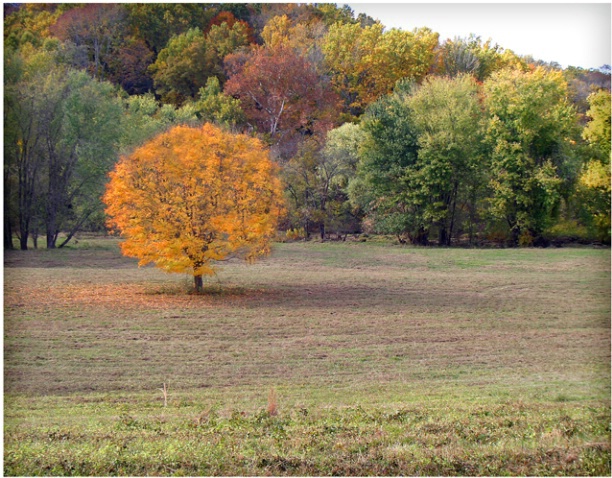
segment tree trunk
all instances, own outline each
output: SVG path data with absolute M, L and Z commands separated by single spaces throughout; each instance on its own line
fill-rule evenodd
M 453 191 L 453 195 L 451 213 L 450 222 L 447 241 L 447 246 L 451 246 L 452 241 L 452 237 L 454 230 L 456 211 L 458 192 L 458 184 L 459 183 L 455 182 Z
M 198 293 L 202 292 L 203 288 L 203 281 L 201 273 L 200 275 L 194 275 L 194 285 L 196 293 Z
M 59 231 L 59 221 L 61 198 L 61 188 L 59 175 L 55 175 L 49 174 L 49 191 L 47 195 L 46 214 L 46 229 L 47 249 L 55 249 Z
M 84 214 L 78 221 L 72 229 L 68 234 L 66 238 L 58 247 L 61 248 L 65 246 L 80 229 L 81 227 L 93 212 L 94 211 L 89 211 Z
M 428 230 L 422 227 L 419 227 L 415 235 L 412 240 L 413 244 L 425 246 L 428 245 Z
M 5 214 L 4 223 L 4 248 L 8 250 L 10 250 L 14 249 L 12 241 L 12 235 L 13 237 L 12 229 L 11 227 L 9 218 L 7 214 Z
M 10 186 L 8 168 L 5 167 L 4 176 L 4 249 L 10 250 L 14 249 L 12 240 L 13 236 L 13 233 L 11 221 L 10 194 Z
M 47 249 L 55 249 L 56 247 L 56 243 L 57 235 L 51 227 L 49 227 L 46 234 Z
M 475 237 L 474 226 L 476 222 L 476 211 L 477 191 L 476 186 L 472 186 L 470 193 L 470 197 L 468 207 L 469 214 L 468 215 L 468 224 L 469 244 L 472 248 L 474 245 L 474 239 Z
M 25 233 L 22 231 L 21 230 L 20 237 L 20 249 L 26 251 L 24 250 L 28 250 L 28 237 L 29 235 L 27 231 Z
M 446 228 L 446 224 L 445 223 L 441 223 L 440 225 L 438 241 L 438 245 L 441 246 L 449 246 L 448 241 L 449 243 L 448 236 L 448 232 Z
M 28 167 L 25 159 L 22 159 L 19 171 L 18 196 L 19 201 L 18 205 L 19 209 L 18 214 L 19 220 L 20 242 L 21 250 L 27 250 L 27 246 L 29 234 L 30 225 L 32 217 L 32 205 L 34 201 L 34 184 L 33 177 L 30 173 L 33 171 Z
M 515 225 L 511 230 L 511 246 L 514 247 L 518 247 L 519 243 L 519 239 L 521 234 L 521 231 L 519 227 Z
M 521 229 L 516 218 L 516 214 L 507 214 L 506 219 L 507 223 L 510 229 L 511 237 L 510 242 L 511 240 L 511 247 L 518 247 L 519 243 L 519 239 L 521 234 Z
M 324 223 L 321 223 L 319 227 L 321 240 L 324 241 L 325 239 L 325 227 Z

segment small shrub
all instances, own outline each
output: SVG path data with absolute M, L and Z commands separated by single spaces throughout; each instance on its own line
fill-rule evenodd
M 494 244 L 502 245 L 507 243 L 509 239 L 509 234 L 505 231 L 495 229 L 486 233 L 485 236 L 486 241 L 488 241 Z
M 305 239 L 306 237 L 306 233 L 304 229 L 305 228 L 297 228 L 293 229 L 293 228 L 286 231 L 286 236 L 287 240 L 295 241 L 298 240 Z
M 548 239 L 554 241 L 561 241 L 565 242 L 578 241 L 585 241 L 591 239 L 591 236 L 587 228 L 573 220 L 569 220 L 567 221 L 561 221 L 549 228 L 544 232 L 544 236 Z
M 523 232 L 522 232 L 519 238 L 519 246 L 522 247 L 529 247 L 533 245 L 534 243 L 534 239 L 530 232 L 529 231 L 525 231 Z

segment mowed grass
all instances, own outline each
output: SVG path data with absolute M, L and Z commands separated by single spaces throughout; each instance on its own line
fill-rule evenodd
M 610 475 L 610 251 L 606 249 L 424 249 L 365 243 L 276 243 L 271 256 L 251 266 L 236 260 L 224 264 L 201 296 L 189 293 L 190 278 L 137 267 L 135 261 L 121 257 L 115 239 L 92 239 L 67 250 L 5 252 L 4 301 L 4 475 L 544 475 Z M 164 408 L 163 384 L 168 386 L 168 404 Z M 269 404 L 269 390 L 276 391 L 276 403 Z

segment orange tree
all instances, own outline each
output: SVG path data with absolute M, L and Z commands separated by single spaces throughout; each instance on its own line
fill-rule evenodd
M 128 156 L 122 157 L 111 174 L 104 198 L 109 226 L 120 233 L 126 239 L 121 245 L 123 254 L 140 259 L 139 266 L 151 263 L 167 271 L 193 274 L 196 291 L 202 290 L 202 276 L 214 273 L 214 263 L 233 257 L 240 257 L 252 261 L 268 252 L 282 209 L 282 189 L 274 164 L 269 158 L 268 151 L 259 140 L 242 134 L 232 134 L 209 124 L 196 128 L 179 125 L 158 136 Z

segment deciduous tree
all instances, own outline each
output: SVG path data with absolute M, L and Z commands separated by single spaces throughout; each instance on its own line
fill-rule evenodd
M 42 194 L 41 178 L 44 158 L 38 153 L 42 137 L 38 133 L 37 116 L 31 113 L 41 107 L 39 98 L 36 94 L 36 89 L 33 84 L 43 80 L 33 72 L 28 72 L 28 66 L 20 54 L 8 51 L 5 54 L 4 127 L 4 242 L 5 248 L 12 248 L 13 233 L 18 232 L 21 250 L 27 250 L 32 224 L 36 221 L 35 210 L 38 199 Z
M 345 106 L 350 114 L 356 116 L 360 115 L 366 106 L 385 94 L 391 93 L 397 81 L 404 78 L 417 81 L 421 81 L 430 69 L 435 57 L 434 50 L 438 43 L 438 35 L 427 28 L 405 31 L 394 29 L 385 32 L 383 25 L 379 23 L 363 28 L 359 24 L 337 23 L 331 26 L 322 46 L 326 63 L 332 77 L 332 83 L 345 102 Z
M 201 87 L 205 86 L 206 82 L 209 77 L 215 76 L 224 80 L 223 59 L 227 55 L 239 47 L 244 46 L 248 43 L 246 30 L 242 22 L 237 22 L 230 28 L 226 22 L 220 26 L 214 25 L 206 35 L 197 27 L 170 39 L 166 48 L 161 50 L 155 62 L 150 67 L 155 82 L 155 86 L 164 101 L 179 105 L 186 100 L 194 98 Z
M 171 38 L 166 47 L 161 50 L 156 60 L 149 68 L 154 80 L 156 91 L 161 96 L 163 101 L 175 104 L 182 104 L 186 99 L 195 97 L 200 87 L 204 86 L 208 77 L 214 75 L 211 66 L 207 60 L 206 39 L 200 28 L 196 27 L 184 33 Z
M 407 101 L 415 86 L 409 83 L 405 83 L 392 94 L 384 96 L 368 107 L 361 124 L 366 135 L 360 151 L 360 158 L 356 177 L 349 186 L 350 200 L 366 212 L 368 220 L 378 232 L 397 235 L 402 242 L 406 236 L 414 243 L 427 244 L 429 231 L 424 216 L 424 205 L 420 200 L 420 192 L 414 183 L 418 166 L 419 134 L 415 118 Z
M 502 70 L 492 75 L 484 84 L 485 101 L 489 116 L 486 134 L 486 138 L 491 148 L 491 167 L 493 196 L 490 201 L 490 211 L 495 217 L 505 220 L 511 232 L 513 244 L 531 244 L 552 221 L 554 212 L 559 204 L 562 181 L 558 170 L 567 156 L 570 147 L 571 133 L 576 120 L 575 112 L 567 100 L 567 86 L 561 73 L 539 67 L 530 72 L 518 70 Z
M 226 60 L 228 71 L 230 77 L 225 86 L 226 93 L 240 99 L 243 108 L 248 120 L 254 124 L 259 131 L 268 135 L 272 143 L 278 144 L 284 141 L 288 142 L 295 135 L 307 136 L 324 133 L 332 127 L 336 114 L 337 98 L 324 79 L 308 61 L 289 48 L 279 47 L 275 48 L 257 48 L 246 55 L 230 55 Z
M 466 38 L 447 39 L 437 50 L 437 55 L 435 71 L 438 75 L 443 75 L 454 77 L 462 73 L 469 73 L 479 81 L 483 81 L 496 71 L 510 67 L 527 67 L 513 52 L 504 49 L 488 40 L 483 43 L 480 37 L 473 34 Z
M 324 21 L 314 15 L 307 20 L 304 20 L 300 23 L 296 23 L 287 17 L 287 15 L 272 17 L 264 28 L 261 34 L 264 41 L 264 46 L 268 48 L 291 48 L 302 57 L 307 58 L 310 63 L 314 66 L 319 74 L 327 74 L 324 64 L 324 58 L 321 47 L 323 39 L 327 32 L 327 27 Z
M 361 157 L 357 176 L 350 188 L 353 202 L 363 207 L 378 230 L 408 237 L 413 243 L 426 244 L 432 228 L 438 231 L 438 244 L 449 245 L 457 225 L 458 210 L 467 206 L 469 217 L 474 190 L 478 185 L 479 174 L 483 169 L 483 159 L 481 124 L 482 118 L 477 85 L 473 79 L 466 75 L 455 78 L 430 78 L 420 86 L 406 81 L 398 83 L 393 94 L 384 97 L 369 107 L 363 121 L 363 128 L 368 136 L 360 149 Z
M 237 19 L 233 13 L 229 11 L 222 11 L 214 17 L 211 21 L 209 25 L 209 30 L 213 26 L 220 26 L 225 23 L 229 29 L 232 29 L 236 23 L 240 23 L 242 26 L 241 30 L 245 32 L 249 43 L 256 43 L 254 32 L 252 28 L 246 21 Z M 228 6 L 226 5 L 222 5 L 222 8 Z
M 149 49 L 144 41 L 136 38 L 128 37 L 115 50 L 114 54 L 108 61 L 109 71 L 109 80 L 119 85 L 130 95 L 139 94 L 143 94 L 152 91 L 153 87 L 153 80 L 148 69 L 153 62 L 154 56 L 153 52 Z
M 124 103 L 124 113 L 121 119 L 121 133 L 118 137 L 122 155 L 129 152 L 150 140 L 155 136 L 172 127 L 181 124 L 195 125 L 198 121 L 195 105 L 188 104 L 176 109 L 173 105 L 159 105 L 151 93 L 143 95 L 136 95 L 128 97 Z
M 483 145 L 482 113 L 477 82 L 468 75 L 460 75 L 452 79 L 432 77 L 425 81 L 408 99 L 419 134 L 419 147 L 417 167 L 412 183 L 417 197 L 424 207 L 424 219 L 438 230 L 438 244 L 450 246 L 453 235 L 459 225 L 459 212 L 464 209 L 470 232 L 475 219 L 476 199 L 482 189 L 485 153 Z
M 24 3 L 22 4 L 14 4 L 13 9 L 8 4 L 4 4 L 4 48 L 16 48 L 27 43 L 37 47 L 43 44 L 44 39 L 49 38 L 51 34 L 50 29 L 61 15 L 68 10 L 77 7 L 73 4 L 31 3 Z
M 196 290 L 202 290 L 202 275 L 212 274 L 216 263 L 235 256 L 243 257 L 250 261 L 268 252 L 282 208 L 282 190 L 275 166 L 268 156 L 268 151 L 260 141 L 245 135 L 228 133 L 210 124 L 197 128 L 178 126 L 158 136 L 129 156 L 122 157 L 112 173 L 104 198 L 109 216 L 109 226 L 119 231 L 125 239 L 121 246 L 123 254 L 140 259 L 140 265 L 151 263 L 169 272 L 189 273 L 193 275 Z
M 328 231 L 342 232 L 353 231 L 359 228 L 348 199 L 347 186 L 350 179 L 354 176 L 356 167 L 356 150 L 360 131 L 358 125 L 347 125 L 328 132 L 326 144 L 314 138 L 303 143 L 298 152 L 283 168 L 283 176 L 289 201 L 292 225 L 303 228 L 308 236 L 312 226 L 319 228 L 320 239 L 324 240 Z
M 4 150 L 10 154 L 6 159 L 11 166 L 9 173 L 17 176 L 19 227 L 21 247 L 26 248 L 32 222 L 45 224 L 48 248 L 55 248 L 59 233 L 64 230 L 69 235 L 59 246 L 63 246 L 94 212 L 100 209 L 99 199 L 104 178 L 116 156 L 116 148 L 122 110 L 114 88 L 110 83 L 96 81 L 84 72 L 71 70 L 57 64 L 53 53 L 42 52 L 23 60 L 22 72 L 11 77 L 12 84 L 7 85 L 5 121 L 9 126 L 8 144 Z
M 199 117 L 205 122 L 210 122 L 232 128 L 245 123 L 245 118 L 244 113 L 240 105 L 240 101 L 224 93 L 221 88 L 219 80 L 215 77 L 209 77 L 205 86 L 199 90 L 199 97 L 193 105 Z
M 293 24 L 286 14 L 281 16 L 275 16 L 270 19 L 264 27 L 261 34 L 265 46 L 269 48 L 288 47 L 292 46 L 290 37 Z
M 66 11 L 51 28 L 53 35 L 64 41 L 69 40 L 77 46 L 84 45 L 87 49 L 90 63 L 88 69 L 95 78 L 105 78 L 111 56 L 117 44 L 122 42 L 126 33 L 127 21 L 127 14 L 123 6 L 118 4 L 95 4 L 91 3 L 84 6 Z
M 587 150 L 588 158 L 585 164 L 580 180 L 581 185 L 586 189 L 586 205 L 592 216 L 599 238 L 606 242 L 610 242 L 610 211 L 611 177 L 610 170 L 611 148 L 611 96 L 609 91 L 603 89 L 591 94 L 588 98 L 590 109 L 586 112 L 590 120 L 584 128 L 583 136 L 587 143 Z
M 202 30 L 206 28 L 211 20 L 218 13 L 218 5 L 207 3 L 149 3 L 134 3 L 126 4 L 125 7 L 128 12 L 128 20 L 132 31 L 137 38 L 144 40 L 152 51 L 157 54 L 166 47 L 170 39 L 196 27 Z

